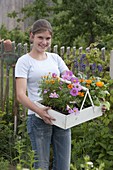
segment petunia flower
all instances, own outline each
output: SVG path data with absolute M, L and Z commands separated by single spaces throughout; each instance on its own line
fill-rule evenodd
M 71 79 L 73 75 L 72 71 L 66 71 L 62 76 L 63 79 L 66 80 L 71 80 Z
M 78 89 L 78 91 L 82 90 L 82 87 L 80 83 L 79 82 L 72 85 L 74 86 L 74 87 Z
M 70 94 L 73 96 L 77 96 L 78 94 L 78 89 L 74 87 L 74 88 L 71 89 Z
M 52 93 L 48 96 L 51 98 L 59 98 L 59 95 L 55 92 L 53 93 Z
M 78 108 L 74 107 L 73 109 L 68 110 L 68 113 L 73 114 L 75 115 L 79 113 L 79 112 Z
M 73 112 L 76 116 L 77 112 L 78 114 L 79 112 L 78 108 L 74 107 L 73 110 Z
M 74 77 L 72 77 L 71 80 L 72 83 L 78 83 L 79 82 L 78 78 Z
M 69 110 L 68 111 L 69 114 L 73 114 L 73 109 L 71 109 Z
M 55 78 L 57 77 L 57 74 L 56 73 L 52 73 L 52 77 Z

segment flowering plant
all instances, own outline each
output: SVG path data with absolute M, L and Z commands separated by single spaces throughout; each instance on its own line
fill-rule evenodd
M 65 74 L 62 75 L 62 78 L 58 77 L 55 73 L 50 73 L 46 76 L 43 76 L 40 84 L 40 88 L 41 94 L 40 94 L 43 99 L 43 103 L 45 106 L 49 106 L 53 108 L 52 109 L 62 112 L 64 114 L 78 114 L 83 100 L 85 95 L 85 92 L 83 86 L 87 87 L 87 88 L 91 89 L 91 93 L 92 97 L 94 100 L 95 101 L 94 104 L 99 106 L 100 104 L 100 99 L 103 98 L 105 99 L 105 96 L 107 92 L 105 91 L 106 87 L 104 86 L 103 82 L 98 81 L 95 79 L 87 80 L 83 79 L 79 79 L 73 76 L 73 73 L 70 71 L 66 71 Z M 86 99 L 85 106 L 86 107 L 91 106 L 91 103 L 89 99 Z M 96 93 L 95 95 L 95 90 L 98 91 L 98 96 Z
M 103 78 L 92 76 L 87 79 L 86 76 L 80 73 L 78 75 L 80 83 L 81 83 L 81 85 L 88 88 L 94 104 L 95 105 L 97 106 L 104 105 L 108 111 L 110 107 L 110 103 L 107 100 L 109 95 L 110 95 L 108 90 L 109 88 L 109 83 L 105 83 L 102 79 Z M 90 105 L 87 103 L 89 103 L 88 99 L 87 98 L 85 105 L 85 106 Z

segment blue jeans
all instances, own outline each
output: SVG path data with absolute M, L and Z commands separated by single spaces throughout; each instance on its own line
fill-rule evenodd
M 42 119 L 38 118 L 34 115 L 29 115 L 27 121 L 27 126 L 28 134 L 29 134 L 32 147 L 32 148 L 35 152 L 35 159 L 37 160 L 34 164 L 34 168 L 36 169 L 40 168 L 43 170 L 49 170 L 50 149 L 50 145 L 52 144 L 53 152 L 53 170 L 70 170 L 70 166 L 71 148 L 71 130 L 69 129 L 65 130 L 53 125 L 52 126 L 45 123 L 44 122 Z

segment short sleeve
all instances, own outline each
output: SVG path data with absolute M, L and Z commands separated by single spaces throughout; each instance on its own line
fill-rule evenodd
M 27 80 L 28 74 L 29 66 L 28 62 L 25 57 L 23 57 L 23 56 L 19 58 L 16 64 L 15 69 L 15 77 L 19 77 L 26 78 Z
M 63 60 L 58 54 L 54 54 L 54 58 L 56 61 L 58 65 L 58 68 L 61 74 L 63 72 L 66 70 L 70 70 L 69 69 Z

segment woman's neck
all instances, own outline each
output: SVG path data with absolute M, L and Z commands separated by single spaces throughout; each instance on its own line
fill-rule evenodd
M 44 52 L 39 53 L 41 52 L 37 52 L 33 50 L 28 54 L 33 58 L 39 60 L 45 60 L 47 57 L 46 53 Z

